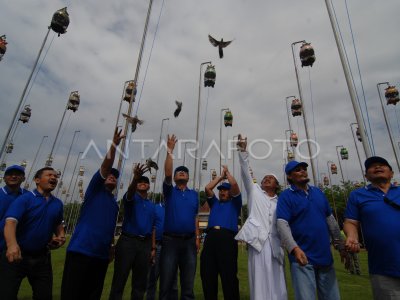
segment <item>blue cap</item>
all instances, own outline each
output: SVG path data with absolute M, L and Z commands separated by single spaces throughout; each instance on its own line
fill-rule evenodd
M 178 172 L 182 171 L 188 173 L 189 175 L 189 171 L 187 167 L 183 166 L 180 166 L 176 168 L 174 172 L 174 175 Z
M 118 180 L 119 177 L 119 171 L 117 170 L 118 169 L 112 168 L 110 172 L 110 174 L 114 175 Z
M 231 184 L 227 182 L 224 182 L 216 188 L 219 190 L 223 190 L 222 189 L 226 190 L 230 190 L 231 188 Z
M 22 173 L 24 176 L 25 174 L 25 170 L 22 166 L 18 165 L 13 165 L 9 167 L 5 170 L 4 176 L 5 174 L 6 176 L 8 172 L 13 171 L 18 171 Z
M 376 163 L 380 163 L 380 164 L 388 166 L 392 172 L 392 168 L 386 159 L 383 158 L 378 156 L 373 156 L 366 159 L 366 160 L 364 164 L 365 165 L 365 169 L 366 171 L 370 168 L 372 164 Z
M 304 162 L 300 162 L 293 160 L 294 161 L 290 161 L 286 166 L 285 168 L 285 172 L 288 176 L 290 172 L 294 170 L 297 166 L 303 166 L 308 167 L 308 164 Z

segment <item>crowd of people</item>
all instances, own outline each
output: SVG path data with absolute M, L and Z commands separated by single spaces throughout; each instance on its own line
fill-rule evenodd
M 368 266 L 374 299 L 400 299 L 400 188 L 392 184 L 393 171 L 387 160 L 376 155 L 365 160 L 365 171 L 369 184 L 350 193 L 344 216 L 343 236 L 326 197 L 320 189 L 309 184 L 306 162 L 290 161 L 285 168 L 285 175 L 290 186 L 280 193 L 277 175 L 267 172 L 259 184 L 251 177 L 246 139 L 239 135 L 238 147 L 242 181 L 247 194 L 248 218 L 240 229 L 238 222 L 242 207 L 242 195 L 237 182 L 225 165 L 219 175 L 205 186 L 205 192 L 210 212 L 203 247 L 200 247 L 199 209 L 198 192 L 188 187 L 189 171 L 184 165 L 173 168 L 174 150 L 178 138 L 168 135 L 161 203 L 155 203 L 149 198 L 150 180 L 144 175 L 148 170 L 148 166 L 139 164 L 135 167 L 132 181 L 122 199 L 123 211 L 122 231 L 116 243 L 114 239 L 119 206 L 113 192 L 117 185 L 119 173 L 113 166 L 116 150 L 124 135 L 116 128 L 113 138 L 113 142 L 99 169 L 93 176 L 87 188 L 77 224 L 66 251 L 61 288 L 61 300 L 100 299 L 109 263 L 115 261 L 109 299 L 122 299 L 127 279 L 132 272 L 131 299 L 194 300 L 194 284 L 198 254 L 200 250 L 200 275 L 205 300 L 218 300 L 219 278 L 225 300 L 240 299 L 240 284 L 238 278 L 238 240 L 248 244 L 248 274 L 251 300 L 283 300 L 288 298 L 284 272 L 285 251 L 289 259 L 291 278 L 295 299 L 341 299 L 333 263 L 332 246 L 340 253 L 341 261 L 348 267 L 354 254 L 360 251 L 359 234 L 361 227 L 368 256 Z M 0 189 L 0 299 L 16 300 L 22 279 L 27 278 L 32 288 L 32 299 L 52 299 L 53 279 L 50 252 L 64 245 L 66 241 L 63 219 L 63 202 L 52 194 L 58 183 L 57 172 L 49 166 L 38 170 L 33 178 L 37 188 L 29 192 L 20 187 L 25 178 L 25 169 L 16 165 L 7 168 L 4 175 L 5 186 Z

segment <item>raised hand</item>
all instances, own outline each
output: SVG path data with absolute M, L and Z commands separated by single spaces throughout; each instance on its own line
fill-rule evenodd
M 167 150 L 171 152 L 173 152 L 175 145 L 177 141 L 177 139 L 175 135 L 173 133 L 172 136 L 168 135 L 167 138 Z
M 237 144 L 238 150 L 243 152 L 246 151 L 247 145 L 247 137 L 242 137 L 242 136 L 240 133 L 238 136 L 238 140 Z
M 140 178 L 145 173 L 150 170 L 149 169 L 145 164 L 139 164 L 139 163 L 135 166 L 134 171 L 134 179 L 136 180 Z
M 119 127 L 116 127 L 114 133 L 113 140 L 113 144 L 117 146 L 118 146 L 123 138 L 125 138 L 125 136 L 126 135 L 122 134 L 122 129 L 119 129 Z

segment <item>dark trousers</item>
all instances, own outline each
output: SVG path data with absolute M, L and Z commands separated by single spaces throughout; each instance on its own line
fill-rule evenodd
M 194 293 L 193 291 L 197 260 L 197 252 L 195 240 L 195 236 L 193 235 L 189 238 L 173 237 L 164 235 L 163 237 L 160 264 L 160 287 L 159 300 L 170 300 L 173 296 L 174 279 L 176 279 L 178 267 L 180 272 L 181 300 L 187 300 L 194 299 Z
M 200 273 L 202 282 L 203 292 L 205 300 L 218 300 L 218 275 L 220 275 L 224 298 L 225 299 L 236 300 L 240 298 L 239 293 L 239 284 L 237 276 L 237 267 L 238 247 L 237 242 L 234 238 L 235 234 L 231 231 L 223 229 L 211 229 L 206 237 L 200 259 Z
M 33 294 L 31 299 L 52 299 L 52 287 L 53 281 L 51 259 L 50 252 L 46 251 L 36 254 L 32 254 L 22 253 L 22 261 L 15 263 L 9 263 L 5 255 L 6 251 L 4 250 L 1 255 L 0 264 L 0 298 L 3 300 L 17 300 L 17 295 L 22 281 L 26 276 L 31 286 Z
M 111 289 L 109 299 L 112 300 L 118 300 L 122 299 L 124 288 L 130 272 L 132 270 L 132 283 L 131 300 L 142 300 L 146 291 L 148 271 L 150 266 L 151 244 L 151 238 L 142 239 L 122 234 L 117 242 L 115 255 L 114 270 Z
M 61 290 L 61 300 L 96 300 L 101 298 L 105 276 L 108 268 L 108 260 L 91 257 L 75 252 L 67 251 L 64 267 Z

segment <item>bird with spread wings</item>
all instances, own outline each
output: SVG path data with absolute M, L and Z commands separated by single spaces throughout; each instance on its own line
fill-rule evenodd
M 221 41 L 218 41 L 210 35 L 208 35 L 209 40 L 212 45 L 216 47 L 218 47 L 219 53 L 220 58 L 223 58 L 223 48 L 227 47 L 232 41 L 223 41 L 223 38 L 221 38 Z

